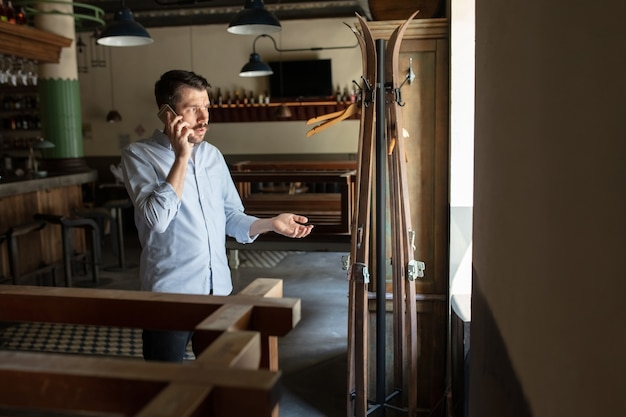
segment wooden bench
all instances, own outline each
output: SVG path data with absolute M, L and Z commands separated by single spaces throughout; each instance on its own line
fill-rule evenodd
M 277 337 L 286 335 L 300 320 L 300 300 L 282 298 L 282 281 L 274 279 L 257 279 L 239 294 L 228 297 L 172 294 L 116 290 L 12 286 L 0 286 L 0 321 L 17 321 L 194 331 L 193 344 L 197 360 L 180 364 L 147 362 L 125 358 L 101 358 L 75 355 L 0 351 L 0 413 L 19 409 L 21 414 L 36 409 L 90 415 L 160 416 L 177 417 L 203 415 L 226 416 L 278 416 L 280 373 L 278 369 Z
M 302 250 L 349 251 L 351 220 L 353 214 L 356 171 L 356 161 L 260 161 L 254 162 L 246 161 L 234 164 L 231 174 L 239 192 L 247 213 L 260 217 L 270 217 L 283 212 L 291 212 L 304 215 L 309 218 L 309 222 L 315 226 L 311 235 L 306 238 L 296 240 L 273 234 L 267 234 L 259 237 L 253 245 L 242 245 L 229 238 L 227 242 L 227 249 L 287 250 L 296 248 Z M 287 192 L 266 192 L 269 184 L 274 189 L 284 188 Z M 330 192 L 315 192 L 316 188 L 330 189 Z

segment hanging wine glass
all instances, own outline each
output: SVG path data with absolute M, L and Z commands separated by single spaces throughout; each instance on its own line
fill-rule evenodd
M 13 60 L 11 56 L 2 56 L 1 68 L 0 75 L 0 84 L 11 84 L 16 85 L 17 78 L 14 77 L 13 70 Z
M 0 84 L 4 84 L 8 83 L 8 74 L 7 70 L 8 66 L 7 59 L 9 58 L 3 55 L 0 55 Z
M 8 60 L 7 71 L 9 85 L 10 84 L 14 86 L 17 86 L 17 78 L 18 80 L 17 74 L 15 71 L 15 63 L 14 63 L 12 58 L 8 56 Z
M 29 78 L 26 71 L 25 70 L 24 60 L 20 59 L 19 59 L 16 64 L 16 70 L 17 68 L 16 74 L 17 82 L 25 86 L 29 85 Z
M 27 73 L 28 81 L 31 85 L 36 86 L 38 81 L 38 62 L 33 60 L 28 60 L 27 63 Z

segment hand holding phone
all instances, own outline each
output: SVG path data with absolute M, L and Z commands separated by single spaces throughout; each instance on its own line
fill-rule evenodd
M 175 111 L 167 104 L 163 104 L 160 109 L 158 113 L 159 118 L 163 123 L 167 125 L 168 124 L 168 120 L 167 115 L 169 112 L 172 116 L 172 119 L 176 117 L 177 115 Z

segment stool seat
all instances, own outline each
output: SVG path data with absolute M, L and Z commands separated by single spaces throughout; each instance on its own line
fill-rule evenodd
M 72 287 L 72 261 L 75 257 L 71 234 L 71 228 L 81 228 L 87 231 L 91 232 L 92 243 L 91 244 L 91 257 L 92 281 L 96 286 L 99 282 L 99 265 L 101 257 L 100 248 L 100 229 L 97 223 L 93 219 L 78 217 L 80 218 L 70 218 L 63 215 L 43 213 L 38 213 L 33 216 L 37 220 L 42 220 L 48 223 L 61 226 L 62 241 L 63 247 L 63 257 L 65 281 L 67 287 Z

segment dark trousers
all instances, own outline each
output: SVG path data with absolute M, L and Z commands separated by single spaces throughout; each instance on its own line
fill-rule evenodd
M 143 344 L 143 356 L 146 361 L 151 361 L 174 362 L 182 363 L 183 361 L 187 346 L 194 332 L 177 331 L 143 330 L 142 336 Z

